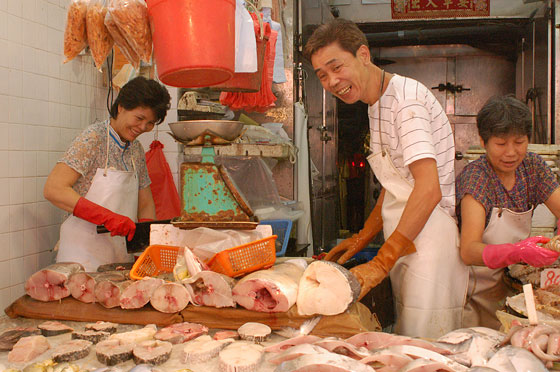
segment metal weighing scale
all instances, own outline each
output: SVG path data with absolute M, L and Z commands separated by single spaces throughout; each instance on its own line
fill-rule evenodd
M 187 146 L 202 146 L 201 153 L 202 158 L 200 162 L 185 162 L 180 165 L 180 182 L 181 216 L 174 218 L 171 222 L 174 226 L 184 229 L 202 227 L 232 229 L 254 229 L 258 225 L 258 221 L 251 208 L 223 165 L 215 165 L 214 159 L 215 155 L 214 146 L 226 145 L 238 137 L 243 127 L 243 123 L 236 121 L 195 120 L 197 121 L 182 121 L 169 124 L 172 131 L 173 138 Z

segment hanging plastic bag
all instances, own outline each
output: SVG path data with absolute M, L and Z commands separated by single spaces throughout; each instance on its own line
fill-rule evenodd
M 87 45 L 86 16 L 88 5 L 88 0 L 71 0 L 68 10 L 66 27 L 64 34 L 64 54 L 66 58 L 64 62 L 65 63 L 76 57 Z
M 115 22 L 119 28 L 122 34 L 141 59 L 146 63 L 150 63 L 152 51 L 152 42 L 151 31 L 148 16 L 146 3 L 142 0 L 109 0 L 109 9 Z
M 106 14 L 104 22 L 109 32 L 114 40 L 114 42 L 125 57 L 136 70 L 140 69 L 139 68 L 140 62 L 140 58 L 134 49 L 130 45 L 126 39 L 125 39 L 113 18 L 110 9 Z
M 150 149 L 146 154 L 146 160 L 149 176 L 152 181 L 150 185 L 156 209 L 156 219 L 169 219 L 181 215 L 181 204 L 177 190 L 170 169 L 163 152 L 164 145 L 155 139 L 150 145 Z
M 220 103 L 229 107 L 234 110 L 238 110 L 242 109 L 248 112 L 256 111 L 259 112 L 264 112 L 273 107 L 277 98 L 273 95 L 272 88 L 273 68 L 277 33 L 271 29 L 271 25 L 265 22 L 263 25 L 265 31 L 264 34 L 268 39 L 266 45 L 260 90 L 256 93 L 234 92 L 222 92 L 220 96 Z M 250 13 L 254 21 L 256 35 L 260 33 L 260 27 L 256 14 Z
M 86 23 L 87 37 L 93 59 L 98 70 L 101 71 L 101 69 L 103 62 L 110 52 L 113 46 L 114 41 L 104 22 L 107 11 L 103 0 L 90 0 L 87 10 L 86 19 Z
M 276 22 L 271 19 L 271 8 L 267 7 L 263 7 L 262 10 L 263 17 L 263 21 L 269 23 L 271 26 L 272 30 L 277 32 L 277 38 L 275 50 L 275 56 L 273 74 L 273 83 L 283 83 L 287 81 L 284 68 L 283 46 L 282 33 L 282 27 L 280 23 Z
M 251 16 L 243 4 L 243 0 L 236 0 L 235 19 L 235 73 L 248 73 L 257 71 L 257 58 L 256 43 L 253 20 Z

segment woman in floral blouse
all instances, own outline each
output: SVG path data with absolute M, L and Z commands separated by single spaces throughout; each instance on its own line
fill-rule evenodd
M 135 221 L 155 219 L 155 208 L 142 145 L 136 138 L 141 134 L 152 130 L 155 126 L 163 121 L 170 106 L 170 97 L 166 88 L 158 82 L 141 77 L 137 77 L 124 85 L 112 106 L 108 120 L 90 125 L 74 140 L 69 148 L 50 173 L 44 188 L 45 198 L 58 207 L 68 212 L 72 213 L 61 226 L 59 250 L 56 262 L 69 261 L 82 263 L 87 271 L 95 271 L 100 264 L 129 261 L 124 238 L 132 239 L 135 231 Z M 97 234 L 96 225 L 104 225 L 111 234 Z

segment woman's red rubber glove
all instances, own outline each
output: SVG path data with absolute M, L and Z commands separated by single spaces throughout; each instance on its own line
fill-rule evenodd
M 484 262 L 487 267 L 493 269 L 502 268 L 513 264 L 522 262 L 530 265 L 536 267 L 548 266 L 555 262 L 559 257 L 559 253 L 542 247 L 537 245 L 538 243 L 545 244 L 551 239 L 540 236 L 534 236 L 515 243 L 488 245 L 484 248 L 482 256 Z
M 122 236 L 127 236 L 128 241 L 130 241 L 134 235 L 136 229 L 136 225 L 130 218 L 113 212 L 97 204 L 92 202 L 82 196 L 76 204 L 73 211 L 73 215 L 80 218 L 97 225 L 103 225 L 111 232 L 111 236 L 119 235 Z

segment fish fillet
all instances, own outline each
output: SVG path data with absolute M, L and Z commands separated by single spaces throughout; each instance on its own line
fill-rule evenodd
M 233 289 L 233 299 L 240 305 L 249 310 L 263 312 L 286 312 L 295 304 L 298 297 L 298 284 L 304 271 L 300 265 L 289 263 L 283 263 L 274 266 L 269 269 L 257 271 L 244 277 L 237 283 Z
M 360 291 L 360 286 L 355 276 L 342 266 L 329 261 L 315 261 L 309 265 L 301 277 L 299 284 L 299 288 L 297 298 L 297 306 L 299 315 L 312 315 L 316 314 L 327 315 L 334 315 L 339 314 L 347 310 L 358 298 Z

